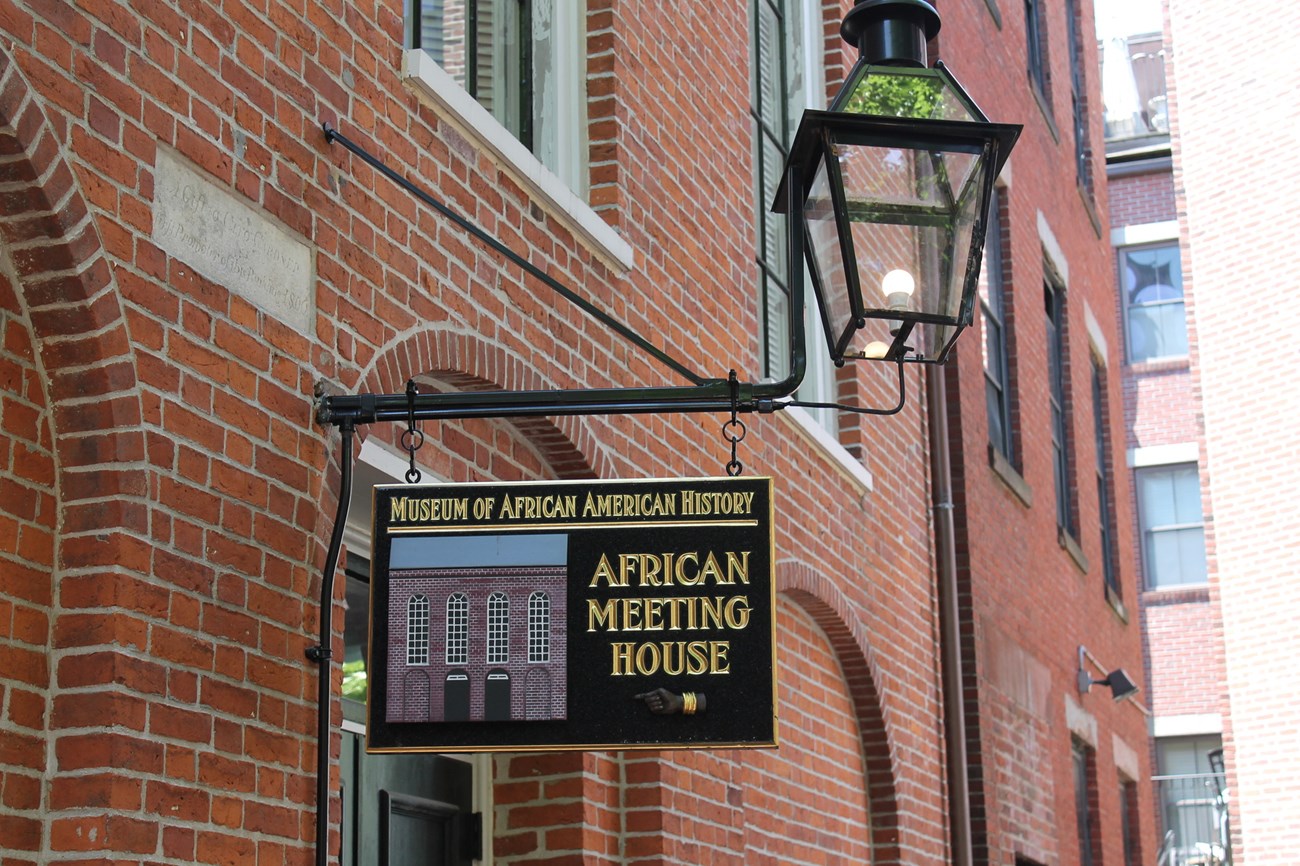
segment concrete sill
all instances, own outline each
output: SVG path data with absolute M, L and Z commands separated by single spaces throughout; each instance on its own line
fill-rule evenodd
M 1078 541 L 1069 533 L 1058 527 L 1058 543 L 1070 556 L 1076 566 L 1082 574 L 1086 574 L 1089 569 L 1088 561 Z
M 989 466 L 1000 481 L 1011 491 L 1024 507 L 1028 508 L 1032 507 L 1032 491 L 1029 485 L 1001 451 L 990 444 L 988 448 L 988 454 Z

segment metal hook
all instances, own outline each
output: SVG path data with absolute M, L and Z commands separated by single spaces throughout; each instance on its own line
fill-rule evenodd
M 744 439 L 747 431 L 745 424 L 738 419 L 739 394 L 739 384 L 735 369 L 730 371 L 728 381 L 731 394 L 731 418 L 722 424 L 722 434 L 724 439 L 730 443 L 731 449 L 731 457 L 725 467 L 728 476 L 736 478 L 743 470 L 743 464 L 738 460 L 737 451 L 738 443 Z
M 424 442 L 424 434 L 417 426 L 415 416 L 415 399 L 418 394 L 418 389 L 413 379 L 407 381 L 406 389 L 408 422 L 408 428 L 401 435 L 400 444 L 403 449 L 408 451 L 410 466 L 404 476 L 408 484 L 416 484 L 421 480 L 422 474 L 416 466 L 416 453 Z

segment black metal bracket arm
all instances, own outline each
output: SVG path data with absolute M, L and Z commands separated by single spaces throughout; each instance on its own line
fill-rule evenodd
M 773 412 L 783 407 L 802 381 L 807 363 L 802 321 L 791 315 L 789 325 L 790 373 L 779 382 L 741 383 L 737 400 L 727 379 L 701 376 L 571 289 L 406 178 L 326 123 L 323 128 L 327 141 L 338 144 L 570 302 L 691 384 L 679 386 L 436 393 L 418 395 L 413 406 L 416 420 L 615 414 L 677 413 L 730 411 L 734 407 L 743 412 Z M 326 425 L 359 424 L 407 419 L 412 409 L 405 394 L 325 395 L 318 395 L 317 421 Z M 799 231 L 789 232 L 791 310 L 803 310 L 803 237 Z M 799 178 L 795 175 L 788 182 L 799 185 Z

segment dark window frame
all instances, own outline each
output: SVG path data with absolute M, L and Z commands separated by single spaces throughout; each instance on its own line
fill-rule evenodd
M 1082 12 L 1078 0 L 1066 0 L 1066 13 L 1070 71 L 1071 103 L 1077 183 L 1090 199 L 1094 193 L 1089 107 L 1086 83 L 1087 79 L 1082 36 Z
M 1010 306 L 1006 265 L 1009 261 L 1005 214 L 1007 196 L 1004 189 L 997 188 L 990 206 L 984 252 L 985 258 L 981 281 L 986 289 L 980 296 L 985 355 L 984 374 L 990 445 L 1004 456 L 1010 465 L 1018 466 L 1019 457 L 1017 420 L 1015 416 L 1016 394 L 1014 371 L 1011 361 Z
M 1111 480 L 1109 422 L 1106 371 L 1101 362 L 1094 356 L 1091 360 L 1092 405 L 1094 420 L 1094 438 L 1098 503 L 1098 518 L 1103 578 L 1106 588 L 1115 595 L 1117 599 L 1121 597 L 1117 559 L 1115 513 Z
M 1071 390 L 1069 386 L 1068 336 L 1065 289 L 1050 270 L 1044 280 L 1044 291 L 1048 364 L 1050 415 L 1057 525 L 1061 533 L 1076 539 L 1076 505 L 1071 492 L 1074 488 L 1074 470 L 1071 402 Z
M 1124 866 L 1139 866 L 1142 862 L 1141 835 L 1138 831 L 1141 818 L 1137 787 L 1137 783 L 1121 776 L 1119 780 L 1119 796 L 1121 823 L 1121 838 Z
M 1095 866 L 1099 861 L 1100 850 L 1097 817 L 1098 810 L 1094 752 L 1088 745 L 1076 738 L 1072 738 L 1072 759 L 1076 812 L 1076 816 L 1081 866 Z
M 1050 86 L 1051 82 L 1042 0 L 1024 0 L 1024 8 L 1026 32 L 1027 72 L 1030 81 L 1042 99 L 1045 109 L 1050 108 Z
M 493 4 L 496 0 L 465 0 L 462 44 L 458 50 L 463 56 L 462 84 L 467 92 L 487 110 L 530 151 L 534 152 L 535 101 L 533 50 L 533 0 L 508 0 L 506 19 L 495 24 L 519 30 L 514 39 L 507 39 L 507 45 L 513 53 L 509 58 L 499 58 L 498 63 L 506 68 L 516 66 L 520 74 L 509 82 L 518 90 L 511 98 L 518 103 L 513 111 L 499 110 L 493 105 L 492 80 L 483 73 L 479 47 L 483 38 L 491 42 L 493 35 L 491 31 L 484 32 L 484 6 Z M 412 0 L 410 7 L 409 47 L 426 50 L 440 66 L 447 66 L 450 42 L 437 29 L 427 33 L 423 24 L 426 16 L 441 16 L 445 10 L 444 0 Z M 426 38 L 434 43 L 425 45 Z M 449 68 L 454 77 L 457 72 Z

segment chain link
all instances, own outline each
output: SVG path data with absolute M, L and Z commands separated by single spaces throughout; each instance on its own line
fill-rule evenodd
M 416 484 L 421 480 L 422 474 L 416 466 L 416 453 L 424 443 L 425 437 L 422 431 L 417 426 L 415 418 L 415 398 L 418 394 L 418 390 L 413 379 L 407 382 L 406 390 L 408 414 L 408 427 L 402 434 L 400 438 L 400 446 L 409 453 L 409 468 L 405 474 L 405 479 L 408 484 Z
M 738 458 L 738 444 L 744 439 L 747 432 L 746 425 L 738 419 L 739 386 L 736 371 L 732 370 L 729 375 L 729 383 L 731 391 L 731 418 L 723 424 L 721 430 L 723 438 L 730 444 L 730 459 L 724 467 L 729 478 L 739 476 L 743 470 L 743 465 Z

